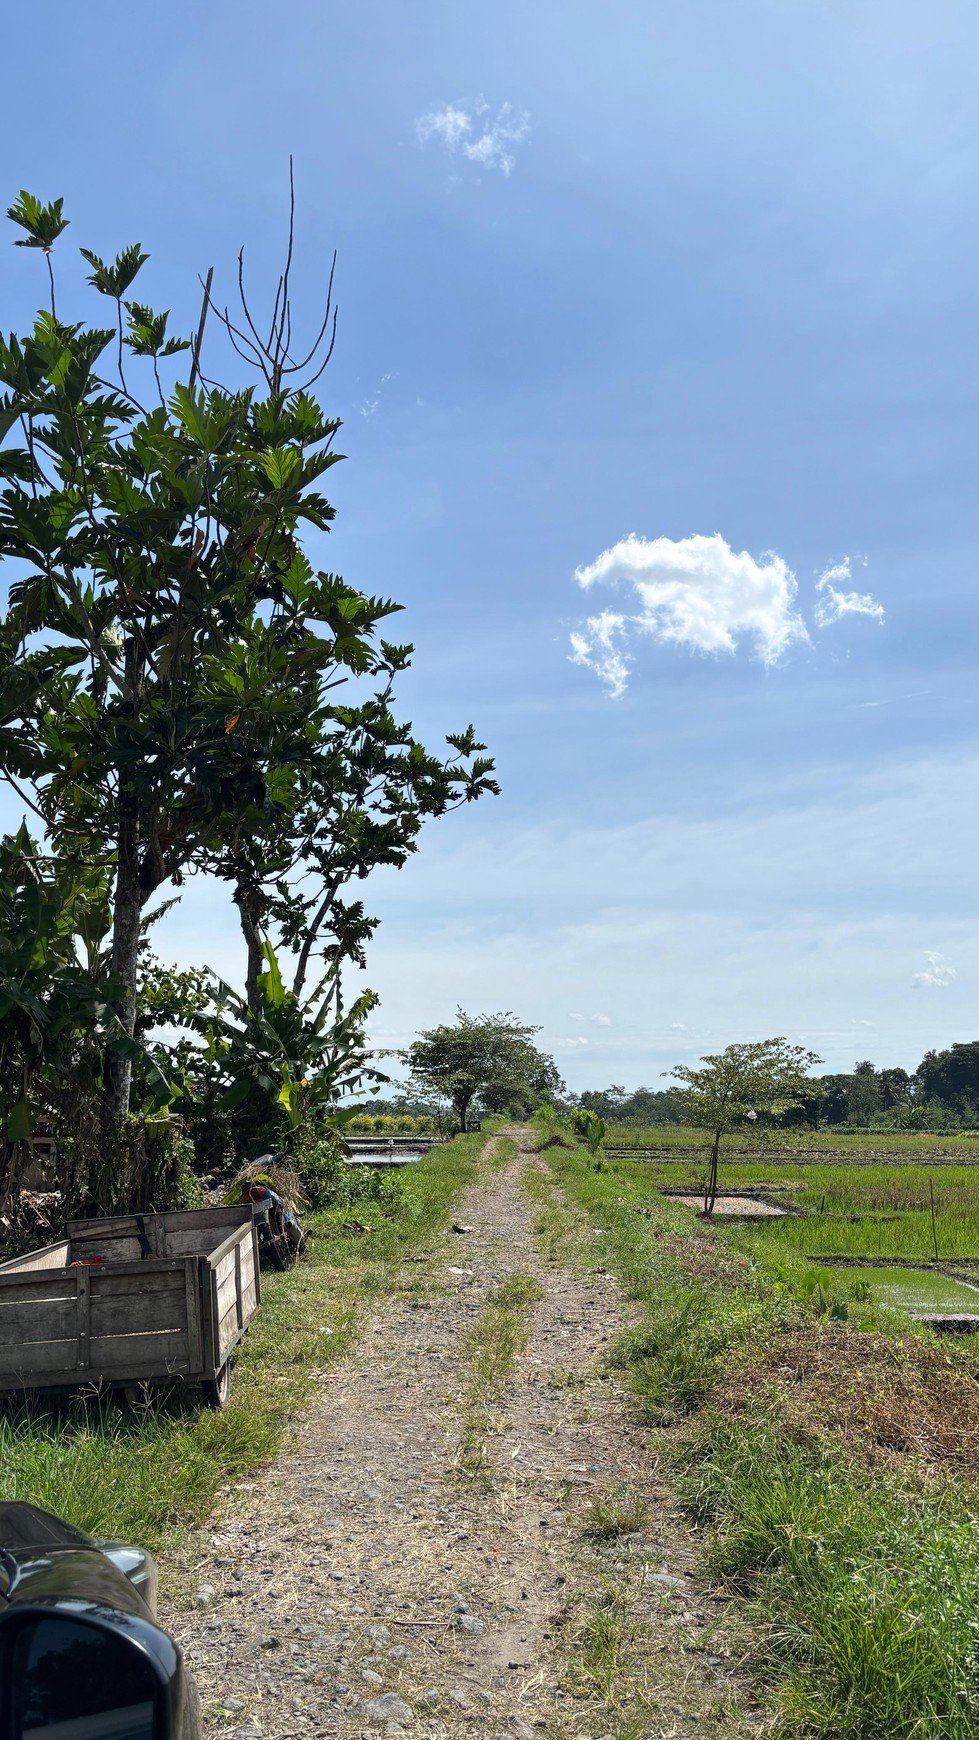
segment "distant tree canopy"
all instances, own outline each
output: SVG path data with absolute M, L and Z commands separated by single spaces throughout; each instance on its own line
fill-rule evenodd
M 469 1113 L 475 1104 L 489 1113 L 511 1113 L 524 1118 L 544 1100 L 565 1089 L 553 1059 L 532 1045 L 532 1036 L 540 1029 L 519 1022 L 511 1012 L 472 1017 L 459 1008 L 456 1022 L 423 1032 L 403 1055 L 411 1071 L 410 1093 L 432 1095 L 451 1104 L 464 1131 L 468 1126 Z
M 805 1092 L 778 1116 L 778 1123 L 788 1126 L 834 1126 L 950 1130 L 979 1127 L 979 1041 L 957 1043 L 942 1051 L 928 1051 L 914 1072 L 898 1066 L 879 1067 L 867 1059 L 857 1062 L 852 1071 L 807 1077 Z M 641 1087 L 630 1094 L 618 1083 L 604 1089 L 590 1089 L 572 1097 L 571 1104 L 594 1112 L 608 1123 L 649 1125 L 687 1121 L 687 1115 L 682 1098 L 674 1088 L 660 1093 Z

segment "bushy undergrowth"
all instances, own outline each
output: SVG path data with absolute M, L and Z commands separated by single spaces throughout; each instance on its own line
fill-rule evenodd
M 357 1230 L 345 1230 L 336 1215 L 314 1221 L 310 1254 L 288 1273 L 263 1275 L 262 1309 L 234 1362 L 230 1404 L 220 1414 L 202 1410 L 191 1392 L 148 1392 L 145 1405 L 133 1409 L 107 1396 L 61 1409 L 15 1405 L 0 1409 L 0 1498 L 29 1500 L 100 1536 L 128 1538 L 157 1549 L 173 1531 L 207 1518 L 219 1493 L 276 1453 L 286 1419 L 310 1393 L 322 1372 L 344 1352 L 354 1331 L 363 1297 L 392 1285 L 402 1254 L 436 1236 L 459 1189 L 471 1178 L 484 1137 L 469 1135 L 441 1148 L 410 1170 L 388 1212 L 372 1216 Z
M 755 1245 L 747 1252 L 671 1200 L 652 1196 L 631 1168 L 598 1174 L 555 1149 L 547 1157 L 568 1194 L 601 1231 L 591 1245 L 645 1310 L 644 1322 L 619 1340 L 611 1359 L 629 1373 L 641 1416 L 655 1426 L 688 1421 L 663 1449 L 675 1468 L 678 1490 L 705 1533 L 709 1568 L 744 1604 L 749 1653 L 772 1702 L 778 1733 L 841 1740 L 972 1740 L 979 1736 L 979 1530 L 973 1512 L 975 1489 L 951 1477 L 979 1425 L 968 1402 L 979 1375 L 970 1349 L 942 1349 L 887 1313 L 862 1305 L 843 1321 L 844 1303 L 807 1284 L 806 1259 L 781 1251 L 777 1267 Z M 954 1444 L 955 1427 L 936 1427 L 956 1395 L 963 1445 Z M 868 1380 L 850 1384 L 847 1377 L 863 1370 Z
M 347 1162 L 345 1147 L 340 1137 L 330 1131 L 318 1131 L 308 1128 L 303 1130 L 295 1144 L 296 1168 L 307 1202 L 315 1212 L 348 1208 L 358 1202 L 374 1202 L 391 1208 L 401 1197 L 401 1176 L 395 1172 L 361 1165 L 352 1166 Z

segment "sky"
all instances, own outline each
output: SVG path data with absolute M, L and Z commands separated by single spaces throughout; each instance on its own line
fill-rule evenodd
M 90 312 L 69 243 L 107 254 L 138 238 L 151 255 L 139 291 L 184 331 L 195 325 L 203 271 L 230 297 L 239 246 L 259 301 L 274 282 L 283 242 L 289 153 L 295 157 L 298 208 L 297 317 L 311 327 L 334 248 L 340 330 L 321 398 L 343 421 L 344 464 L 329 473 L 337 521 L 313 559 L 406 606 L 397 631 L 418 648 L 398 706 L 432 746 L 471 721 L 497 761 L 503 793 L 429 826 L 414 860 L 357 890 L 381 920 L 365 977 L 382 998 L 370 1034 L 385 1049 L 454 1014 L 509 1010 L 535 1025 L 571 1087 L 664 1085 L 663 1071 L 732 1042 L 784 1034 L 842 1070 L 861 1058 L 913 1068 L 926 1049 L 975 1037 L 978 720 L 974 678 L 979 510 L 976 494 L 979 122 L 974 89 L 979 13 L 963 0 L 644 0 L 500 0 L 490 9 L 448 0 L 296 0 L 279 14 L 250 0 L 173 0 L 164 8 L 40 0 L 6 18 L 4 185 L 63 197 L 71 223 L 59 261 L 59 312 Z M 242 980 L 241 943 L 225 891 L 197 881 L 154 934 L 158 953 Z M 37 257 L 13 248 L 0 252 L 0 325 L 21 328 L 43 296 Z

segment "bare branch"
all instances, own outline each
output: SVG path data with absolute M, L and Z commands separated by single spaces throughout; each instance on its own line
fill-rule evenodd
M 199 372 L 200 356 L 207 314 L 211 299 L 211 288 L 213 280 L 214 269 L 212 265 L 208 270 L 206 280 L 203 284 L 204 293 L 198 329 L 192 352 L 192 366 L 189 381 L 189 391 L 193 390 L 195 380 Z

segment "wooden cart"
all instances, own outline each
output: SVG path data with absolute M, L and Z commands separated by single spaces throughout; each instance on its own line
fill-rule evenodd
M 70 1222 L 67 1240 L 0 1264 L 0 1394 L 26 1390 L 109 1386 L 137 1394 L 142 1383 L 182 1381 L 199 1387 L 208 1405 L 222 1407 L 229 1391 L 229 1356 L 258 1310 L 261 1293 L 257 1240 L 251 1207 L 247 1205 Z

